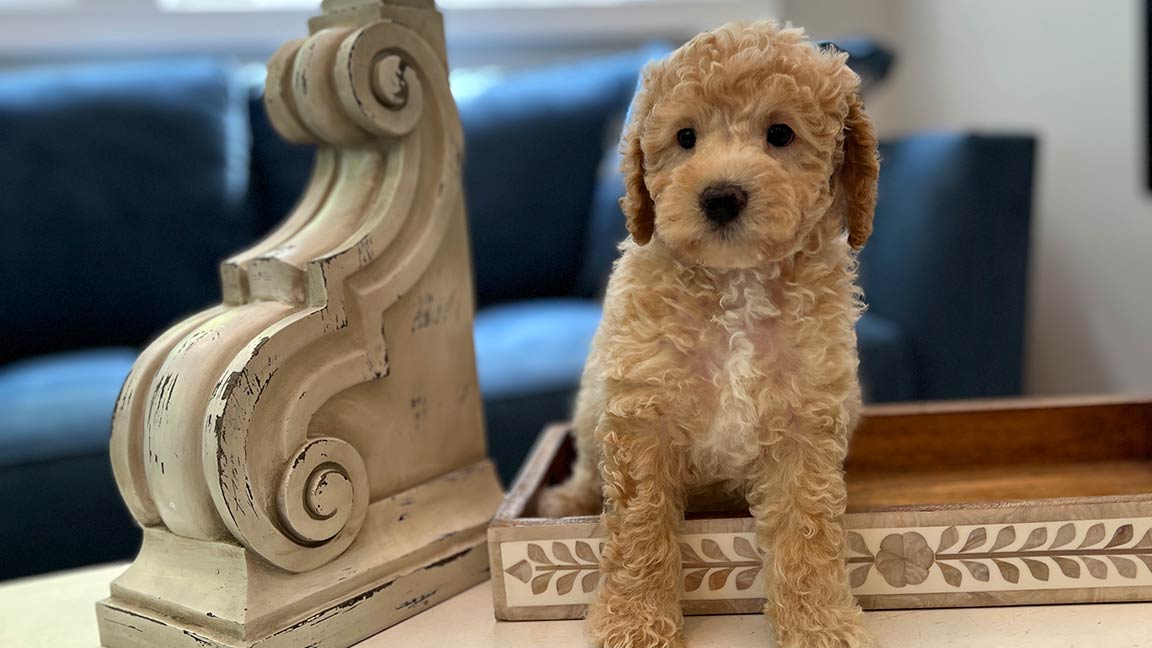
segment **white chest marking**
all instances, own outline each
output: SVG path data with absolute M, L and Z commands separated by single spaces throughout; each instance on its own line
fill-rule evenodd
M 778 354 L 773 333 L 775 311 L 763 291 L 749 287 L 742 296 L 740 307 L 730 308 L 718 319 L 719 333 L 710 343 L 713 348 L 702 350 L 710 356 L 712 370 L 709 379 L 715 390 L 715 403 L 710 422 L 696 439 L 693 460 L 699 470 L 712 472 L 715 476 L 727 479 L 737 477 L 758 454 L 758 428 L 763 415 L 761 393 L 774 379 L 773 365 Z

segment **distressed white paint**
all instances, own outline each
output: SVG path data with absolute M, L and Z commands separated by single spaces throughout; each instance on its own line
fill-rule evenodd
M 223 303 L 171 327 L 140 356 L 117 405 L 111 448 L 116 480 L 136 520 L 146 528 L 142 552 L 97 609 L 103 643 L 111 648 L 208 645 L 232 648 L 319 646 L 341 648 L 425 609 L 488 576 L 482 550 L 486 526 L 502 495 L 486 449 L 473 352 L 471 271 L 460 173 L 462 132 L 448 86 L 440 18 L 430 0 L 401 3 L 329 0 L 310 37 L 288 43 L 271 59 L 266 98 L 270 119 L 286 139 L 319 148 L 312 181 L 294 211 L 267 238 L 221 264 Z M 372 87 L 382 53 L 404 58 L 406 93 L 381 99 Z

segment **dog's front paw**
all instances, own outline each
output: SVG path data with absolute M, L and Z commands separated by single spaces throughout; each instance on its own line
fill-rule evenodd
M 826 624 L 803 628 L 777 628 L 777 635 L 780 648 L 877 648 L 877 644 L 870 634 L 856 618 L 851 620 L 832 621 Z
M 537 512 L 539 516 L 549 518 L 557 518 L 575 516 L 597 515 L 603 506 L 599 494 L 588 489 L 581 489 L 572 484 L 563 484 L 545 490 L 540 494 L 537 503 Z
M 618 596 L 606 596 L 602 594 L 590 607 L 587 620 L 589 637 L 594 648 L 684 648 L 682 632 L 683 618 L 678 601 L 644 601 Z

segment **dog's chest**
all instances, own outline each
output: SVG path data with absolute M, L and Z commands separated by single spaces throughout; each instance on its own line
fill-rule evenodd
M 765 417 L 784 414 L 771 394 L 779 392 L 786 382 L 790 355 L 783 334 L 786 324 L 763 290 L 749 290 L 738 301 L 715 314 L 701 339 L 700 347 L 703 390 L 709 404 L 692 440 L 692 462 L 699 474 L 728 479 L 736 478 L 759 453 L 758 431 Z

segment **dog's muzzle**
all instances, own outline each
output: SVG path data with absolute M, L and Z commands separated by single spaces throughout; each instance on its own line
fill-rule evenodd
M 729 184 L 711 185 L 701 193 L 699 201 L 700 207 L 706 217 L 713 222 L 720 225 L 725 224 L 739 217 L 748 202 L 747 192 L 737 185 Z

